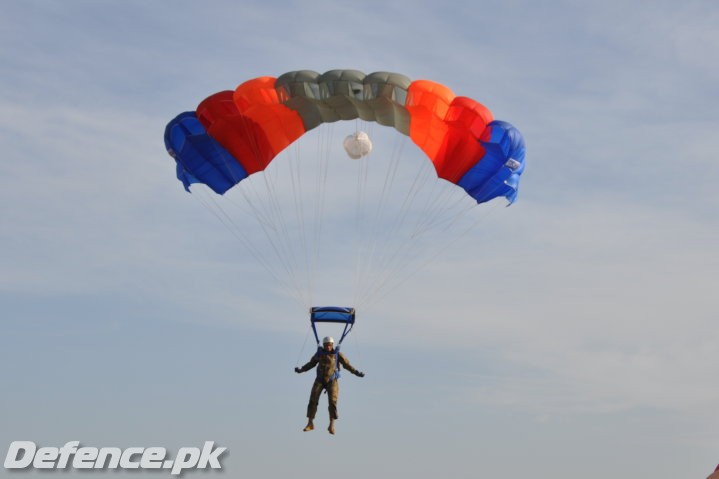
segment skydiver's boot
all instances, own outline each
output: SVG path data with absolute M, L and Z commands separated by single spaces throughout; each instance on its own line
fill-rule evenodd
M 314 429 L 313 419 L 309 418 L 307 424 L 303 430 L 304 432 L 311 431 Z
M 330 419 L 329 427 L 328 428 L 328 432 L 333 435 L 335 434 L 334 419 Z

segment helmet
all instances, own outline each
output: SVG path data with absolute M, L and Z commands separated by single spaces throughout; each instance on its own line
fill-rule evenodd
M 334 344 L 334 340 L 331 336 L 327 336 L 323 338 L 322 342 L 323 346 L 325 344 L 331 343 L 329 344 Z

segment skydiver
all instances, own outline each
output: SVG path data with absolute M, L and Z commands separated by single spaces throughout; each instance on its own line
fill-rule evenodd
M 338 380 L 340 365 L 353 374 L 359 377 L 364 377 L 364 373 L 355 369 L 341 352 L 335 351 L 333 338 L 329 336 L 322 339 L 323 346 L 304 366 L 295 368 L 296 374 L 308 371 L 316 366 L 316 378 L 312 386 L 307 411 L 308 422 L 303 431 L 310 431 L 314 429 L 313 421 L 316 413 L 321 393 L 325 390 L 328 397 L 330 423 L 328 429 L 329 434 L 335 434 L 334 420 L 338 419 L 337 406 L 339 387 Z

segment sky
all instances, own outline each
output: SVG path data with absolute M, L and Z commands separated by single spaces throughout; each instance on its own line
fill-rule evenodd
M 74 439 L 91 446 L 198 446 L 210 439 L 229 449 L 221 474 L 228 477 L 305 478 L 327 469 L 351 479 L 369 476 L 507 478 L 706 477 L 719 462 L 719 362 L 716 289 L 719 269 L 719 196 L 716 192 L 719 113 L 719 7 L 712 1 L 302 2 L 70 1 L 4 1 L 0 26 L 0 338 L 0 444 L 4 452 L 15 439 L 56 447 Z M 310 357 L 306 311 L 280 292 L 273 280 L 210 213 L 182 189 L 163 143 L 164 125 L 178 113 L 192 109 L 207 96 L 252 78 L 303 69 L 321 72 L 338 68 L 399 72 L 413 79 L 431 79 L 479 101 L 521 130 L 527 142 L 527 166 L 516 205 L 498 210 L 362 315 L 342 350 L 367 376 L 342 378 L 336 437 L 326 434 L 325 397 L 320 404 L 316 432 L 301 433 L 312 377 L 291 372 Z M 338 244 L 347 238 L 340 230 L 327 228 L 326 241 Z M 343 187 L 328 188 L 329 204 L 342 199 Z

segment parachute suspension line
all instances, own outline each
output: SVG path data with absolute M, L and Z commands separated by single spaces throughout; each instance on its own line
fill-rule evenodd
M 372 153 L 357 160 L 358 167 L 357 178 L 357 192 L 356 197 L 355 232 L 354 238 L 355 242 L 355 270 L 353 280 L 354 299 L 355 307 L 357 307 L 357 299 L 360 292 L 360 274 L 362 267 L 361 262 L 366 243 L 365 239 L 367 234 L 365 228 L 363 228 L 364 218 L 364 209 L 363 209 L 365 193 L 367 188 L 369 164 Z
M 246 242 L 251 253 L 256 253 L 255 259 L 259 261 L 272 275 L 275 279 L 279 279 L 274 270 L 264 256 L 257 251 L 251 244 L 246 236 L 233 220 L 231 216 L 208 194 L 202 189 L 194 191 L 193 197 L 198 201 L 229 230 L 232 235 L 239 239 L 244 243 Z M 207 195 L 207 198 L 202 197 Z
M 355 197 L 355 208 L 354 215 L 355 219 L 353 239 L 353 248 L 355 261 L 352 286 L 353 307 L 354 305 L 356 308 L 356 300 L 358 284 L 357 283 L 359 264 L 359 250 L 361 243 L 359 236 L 360 236 L 360 207 L 362 194 L 361 181 L 363 167 L 366 161 L 366 157 L 357 160 L 357 177 Z
M 359 160 L 357 205 L 356 226 L 357 233 L 355 236 L 357 246 L 356 250 L 356 262 L 354 282 L 354 302 L 356 306 L 365 286 L 368 267 L 367 257 L 372 249 L 374 234 L 373 224 L 370 220 L 370 213 L 367 208 L 369 196 L 368 190 L 370 162 L 375 162 L 371 152 L 367 155 Z M 374 124 L 362 120 L 358 120 L 358 129 L 366 129 L 373 134 L 372 128 Z
M 414 190 L 414 196 L 419 192 L 418 181 L 421 174 L 421 169 L 415 176 L 414 180 L 410 188 L 403 201 L 396 219 L 389 227 L 387 235 L 388 238 L 397 238 L 398 236 L 397 232 L 400 231 L 405 222 L 412 202 L 411 200 Z M 378 261 L 378 265 L 386 265 L 388 250 L 386 249 L 382 253 Z M 389 261 L 391 262 L 394 255 L 406 245 L 399 243 L 396 247 L 393 255 L 390 255 Z M 363 292 L 365 296 L 369 289 L 369 285 L 365 285 Z M 364 299 L 360 299 L 358 304 L 363 304 Z M 421 163 L 424 168 L 426 163 Z
M 476 225 L 473 225 L 465 231 L 458 232 L 453 227 L 458 220 L 469 211 L 477 207 L 476 202 L 471 208 L 462 210 L 454 216 L 454 220 L 438 231 L 441 235 L 442 241 L 437 248 L 432 248 L 432 244 L 425 246 L 417 239 L 419 235 L 415 235 L 407 239 L 401 246 L 396 248 L 394 253 L 386 263 L 387 265 L 381 278 L 376 281 L 373 285 L 373 289 L 368 292 L 368 299 L 379 294 L 383 288 L 392 286 L 392 282 L 395 281 L 397 286 L 405 282 L 408 278 L 397 281 L 397 278 L 401 278 L 407 269 L 413 265 L 412 259 L 415 257 L 429 257 L 431 260 L 420 265 L 409 275 L 410 277 L 417 271 L 427 265 L 441 253 L 446 250 L 448 244 L 453 244 L 460 238 L 471 230 Z M 431 253 L 433 249 L 437 250 L 436 254 L 432 255 L 424 253 Z M 390 289 L 394 290 L 395 286 Z
M 245 200 L 253 211 L 249 213 L 246 208 L 234 201 L 231 194 L 228 195 L 223 195 L 223 198 L 226 198 L 228 203 L 232 204 L 246 214 L 250 214 L 256 217 L 257 221 L 263 221 L 266 225 L 275 229 L 270 220 L 270 219 L 254 206 L 250 199 L 245 195 Z M 235 183 L 239 183 L 241 179 L 234 174 L 234 170 L 228 166 L 231 160 L 220 154 L 221 153 L 218 147 L 213 143 L 211 143 L 211 147 L 218 157 L 224 157 L 224 161 L 228 171 L 233 175 L 232 177 Z M 258 149 L 255 145 L 253 149 L 256 156 Z M 243 124 L 246 131 L 247 129 L 246 124 L 243 120 Z M 214 202 L 218 208 L 220 207 L 219 203 Z
M 435 258 L 446 249 L 443 243 L 438 249 L 437 253 L 433 256 L 426 254 L 427 247 L 413 239 L 404 243 L 406 248 L 401 251 L 402 255 L 394 255 L 388 263 L 380 279 L 373 284 L 373 288 L 368 291 L 367 298 L 368 301 L 379 294 L 383 289 L 388 288 L 395 289 L 394 287 L 404 282 L 402 278 L 404 273 L 412 266 L 412 259 L 416 257 L 428 257 Z M 421 266 L 415 269 L 419 272 Z M 424 263 L 423 266 L 430 263 Z
M 410 241 L 411 237 L 407 237 L 404 241 L 399 241 L 404 226 L 420 192 L 424 190 L 427 182 L 432 178 L 436 178 L 434 171 L 430 166 L 429 162 L 423 161 L 415 174 L 412 182 L 403 199 L 398 213 L 387 229 L 387 247 L 382 251 L 377 264 L 382 267 L 382 271 L 375 273 L 372 283 L 368 281 L 363 296 L 357 303 L 363 306 L 378 284 L 381 284 L 380 278 L 387 276 L 395 269 L 394 264 L 400 259 L 400 253 L 404 254 L 404 262 L 409 262 L 411 257 L 408 251 L 417 245 Z M 401 136 L 403 149 L 406 144 L 406 138 Z M 389 239 L 395 239 L 395 244 L 391 248 Z M 398 158 L 402 158 L 402 152 L 400 148 Z
M 275 191 L 275 182 L 272 171 L 272 167 L 269 165 L 258 175 L 252 175 L 239 187 L 245 200 L 251 207 L 255 218 L 262 228 L 265 236 L 275 253 L 277 259 L 286 272 L 288 277 L 303 299 L 299 302 L 304 306 L 309 307 L 308 303 L 301 291 L 300 284 L 297 277 L 297 270 L 296 259 L 290 242 L 287 235 L 287 228 L 282 210 L 277 202 Z M 242 124 L 245 135 L 249 140 L 249 147 L 256 158 L 262 159 L 263 155 L 258 140 L 254 134 L 249 121 L 243 116 Z M 259 193 L 255 180 L 259 176 L 263 178 L 265 185 L 264 195 Z M 245 184 L 253 191 L 252 197 L 258 200 L 252 201 L 246 191 Z M 269 234 L 268 227 L 277 234 Z
M 280 212 L 273 207 L 271 182 L 268 178 L 266 172 L 260 174 L 263 178 L 267 189 L 264 195 L 260 194 L 255 184 L 250 181 L 250 186 L 254 191 L 253 196 L 257 198 L 259 207 L 270 219 L 272 225 L 274 225 L 272 235 L 269 230 L 263 229 L 265 238 L 272 248 L 279 262 L 285 271 L 289 280 L 298 291 L 300 290 L 297 278 L 296 267 L 293 260 L 293 255 L 286 238 L 286 229 Z M 306 301 L 300 291 L 301 298 L 303 298 L 299 303 L 306 307 Z M 247 192 L 242 191 L 248 201 Z
M 304 209 L 302 195 L 302 189 L 300 185 L 302 181 L 301 168 L 297 167 L 296 179 L 293 193 L 299 197 L 298 203 L 300 204 L 297 213 L 300 218 L 299 223 L 299 227 L 300 242 L 293 241 L 287 221 L 279 200 L 279 196 L 277 192 L 276 185 L 270 180 L 268 186 L 270 194 L 271 203 L 277 214 L 281 225 L 281 234 L 286 245 L 287 250 L 291 259 L 294 270 L 293 280 L 297 283 L 298 289 L 304 290 L 305 305 L 308 309 L 311 305 L 311 294 L 306 275 L 307 268 L 302 268 L 302 259 L 306 257 L 306 229 L 304 225 Z M 294 174 L 290 172 L 291 177 Z
M 391 155 L 387 167 L 387 172 L 384 176 L 383 186 L 376 206 L 374 214 L 370 219 L 370 238 L 369 251 L 367 256 L 364 260 L 365 264 L 360 278 L 361 286 L 364 292 L 375 275 L 373 272 L 374 268 L 375 260 L 377 256 L 377 248 L 379 244 L 386 244 L 386 241 L 380 241 L 383 231 L 386 237 L 387 229 L 383 223 L 388 210 L 387 205 L 389 193 L 394 185 L 404 143 L 404 137 L 397 139 L 394 143 Z
M 322 144 L 318 156 L 318 163 L 315 187 L 313 191 L 315 192 L 314 218 L 313 231 L 314 234 L 312 243 L 314 247 L 313 254 L 311 259 L 312 275 L 312 286 L 314 290 L 320 256 L 323 224 L 329 164 L 334 135 L 334 124 L 328 125 L 324 144 Z
M 468 205 L 450 216 L 444 216 L 449 212 L 456 210 L 460 204 L 466 201 L 466 198 L 462 198 L 460 197 L 443 208 L 437 209 L 432 218 L 424 222 L 424 226 L 420 228 L 414 233 L 413 237 L 418 237 L 429 231 L 439 227 L 444 224 L 452 224 L 469 211 L 477 207 L 477 204 Z
M 293 294 L 288 295 L 303 305 L 301 298 L 302 294 L 295 284 L 286 279 L 282 279 L 276 269 L 272 267 L 269 261 L 265 259 L 264 263 L 271 266 L 267 267 L 272 273 L 276 280 L 282 285 L 285 290 L 293 290 Z M 275 256 L 279 262 L 280 269 L 284 269 L 286 274 L 286 278 L 291 277 L 292 270 L 288 269 L 287 263 L 283 260 L 282 255 L 276 244 L 273 240 L 273 235 L 263 229 L 263 232 L 274 252 Z M 234 229 L 245 241 L 246 247 L 251 248 L 255 251 L 260 251 L 256 247 L 252 246 L 252 242 L 244 233 L 242 228 L 236 224 L 231 215 L 224 212 L 214 197 L 210 196 L 210 200 L 215 203 L 218 208 L 223 211 L 224 215 L 230 222 Z
M 286 294 L 302 304 L 300 291 L 295 287 L 296 291 L 292 291 L 291 285 L 285 280 L 281 279 L 279 273 L 269 260 L 252 242 L 243 230 L 233 219 L 216 199 L 203 190 L 199 190 L 196 197 L 205 208 L 209 211 L 237 238 L 242 242 L 245 247 L 252 255 L 270 274 L 277 282 Z M 243 183 L 239 188 L 249 208 L 235 201 L 231 194 L 223 195 L 225 201 L 239 210 L 246 215 L 254 218 L 260 226 L 273 249 L 282 267 L 290 274 L 282 255 L 267 228 L 274 230 L 277 229 L 270 217 L 254 204 L 243 187 L 247 183 Z M 259 155 L 259 149 L 254 141 L 252 147 L 255 155 Z M 212 147 L 220 157 L 218 149 L 213 145 Z M 233 180 L 239 182 L 240 178 L 233 176 Z M 254 186 L 253 181 L 247 181 L 250 185 Z M 230 159 L 225 159 L 225 164 L 229 163 Z M 248 126 L 243 122 L 246 132 Z M 228 167 L 228 172 L 233 170 Z M 203 198 L 204 194 L 208 198 Z
M 396 233 L 404 224 L 408 216 L 410 209 L 416 198 L 427 182 L 429 177 L 425 172 L 428 168 L 428 162 L 422 162 L 421 166 L 415 175 L 413 181 L 404 198 L 401 205 L 398 217 L 398 221 L 394 222 L 393 226 L 388 236 L 393 237 Z
M 262 214 L 252 202 L 250 198 L 243 194 L 244 199 L 246 204 L 241 203 L 231 196 L 232 195 L 224 195 L 225 201 L 231 205 L 234 208 L 240 211 L 247 216 L 254 217 L 256 220 L 267 228 L 274 230 L 276 229 L 269 218 Z M 235 187 L 239 190 L 242 185 L 239 187 Z
M 438 205 L 435 209 L 429 200 L 425 201 L 415 227 L 406 238 L 387 249 L 385 253 L 380 259 L 379 264 L 383 266 L 383 270 L 372 283 L 359 303 L 364 305 L 364 301 L 369 301 L 371 297 L 378 295 L 381 290 L 389 285 L 405 271 L 412 263 L 414 256 L 423 256 L 428 247 L 418 240 L 421 235 L 430 230 L 436 230 L 438 226 L 446 223 L 444 230 L 450 237 L 457 233 L 453 230 L 449 230 L 449 226 L 453 225 L 466 213 L 476 207 L 474 203 L 446 220 L 442 219 L 437 221 L 429 220 L 430 224 L 425 228 L 421 228 L 428 221 L 424 218 L 433 211 L 444 211 L 453 209 L 449 204 L 455 194 L 454 190 L 444 189 L 439 196 L 428 195 L 428 199 L 437 198 Z M 401 212 L 389 235 L 390 238 L 399 238 L 399 232 L 404 224 L 411 206 L 417 202 L 418 194 L 426 189 L 426 183 L 432 179 L 437 180 L 436 172 L 429 166 L 430 162 L 423 162 L 422 166 L 415 176 L 414 180 L 407 193 L 401 208 Z M 458 204 L 468 199 L 462 196 L 454 203 Z M 447 234 L 443 234 L 441 244 L 446 243 Z M 448 186 L 442 183 L 436 183 L 432 186 Z
M 291 285 L 287 281 L 282 279 L 275 269 L 263 254 L 254 245 L 241 228 L 233 221 L 232 216 L 227 214 L 214 198 L 205 191 L 199 190 L 197 195 L 193 195 L 197 200 L 229 230 L 231 234 L 237 238 L 245 247 L 259 264 L 263 266 L 270 275 L 275 279 L 282 290 L 290 297 L 301 303 L 298 291 L 293 290 Z M 203 199 L 203 195 L 208 197 Z
M 241 184 L 239 189 L 245 200 L 251 207 L 252 215 L 259 223 L 268 242 L 273 248 L 278 260 L 285 269 L 289 276 L 290 272 L 288 262 L 285 258 L 285 253 L 282 251 L 281 244 L 277 244 L 279 236 L 275 234 L 270 234 L 270 230 L 276 233 L 278 231 L 278 227 L 274 220 L 269 215 L 269 210 L 266 206 L 262 204 L 261 197 L 253 181 L 254 178 L 247 182 L 247 187 L 254 190 L 253 197 L 258 198 L 257 205 L 252 200 L 245 189 Z
M 432 230 L 435 226 L 451 221 L 452 216 L 448 219 L 442 215 L 449 211 L 453 211 L 463 202 L 469 201 L 465 193 L 455 187 L 448 187 L 448 184 L 444 180 L 434 183 L 435 188 L 442 188 L 438 195 L 427 195 L 425 202 L 420 214 L 417 215 L 417 221 L 414 228 L 410 234 L 409 239 L 418 237 L 426 231 Z M 434 171 L 424 179 L 423 184 L 427 183 L 431 179 L 438 179 Z M 466 210 L 470 210 L 477 205 L 471 201 Z
M 357 332 L 356 332 L 352 335 L 350 335 L 350 340 L 355 351 L 356 350 L 357 351 L 357 355 L 359 363 L 359 364 L 363 364 L 364 363 L 360 346 L 360 342 L 357 338 Z
M 310 273 L 307 258 L 307 244 L 305 220 L 304 209 L 304 202 L 301 171 L 302 171 L 300 148 L 300 141 L 296 141 L 293 148 L 296 155 L 293 159 L 292 148 L 288 153 L 288 160 L 289 174 L 291 181 L 291 186 L 295 213 L 299 227 L 301 257 L 300 260 L 304 264 L 304 268 L 301 272 L 304 277 L 303 282 L 305 286 L 306 296 L 306 300 L 310 303 L 305 305 L 308 309 L 312 303 L 312 291 L 310 279 Z M 295 158 L 297 163 L 295 166 Z
M 299 292 L 302 298 L 301 304 L 307 307 L 307 300 L 301 292 L 300 283 L 297 277 L 297 268 L 296 259 L 287 234 L 287 228 L 283 213 L 277 203 L 275 181 L 271 169 L 267 169 L 250 180 L 254 180 L 261 176 L 265 186 L 262 195 L 257 187 L 255 181 L 248 182 L 253 192 L 252 196 L 258 199 L 257 203 L 258 207 L 274 227 L 272 228 L 273 234 L 266 230 L 263 231 L 268 242 L 272 247 L 279 261 L 287 273 L 288 278 Z M 243 190 L 246 200 L 250 201 L 249 196 Z
M 310 325 L 307 329 L 303 343 L 299 353 L 295 362 L 296 365 L 299 366 L 301 357 L 304 352 L 311 330 L 312 332 L 312 328 Z
M 314 155 L 315 165 L 304 165 L 300 163 L 309 161 L 309 156 L 302 155 L 298 147 L 296 151 L 297 155 L 297 163 L 296 168 L 290 170 L 293 181 L 293 188 L 297 189 L 295 196 L 295 204 L 300 238 L 302 257 L 302 263 L 304 267 L 304 284 L 307 291 L 307 296 L 310 303 L 308 307 L 314 304 L 315 279 L 314 252 L 315 245 L 308 238 L 308 234 L 312 234 L 314 239 L 314 232 L 308 233 L 308 227 L 316 228 L 317 220 L 315 215 L 313 223 L 309 224 L 308 211 L 316 212 L 318 198 L 318 192 L 316 183 L 318 174 L 317 170 L 313 178 L 316 184 L 308 183 L 310 179 L 306 179 L 311 166 L 318 167 L 322 146 L 323 129 L 318 129 Z M 308 204 L 306 190 L 312 195 Z M 299 145 L 305 138 L 300 138 L 294 145 Z
M 235 236 L 241 238 L 246 247 L 275 279 L 287 295 L 300 302 L 297 296 L 302 294 L 299 289 L 295 286 L 293 293 L 292 288 L 286 280 L 281 280 L 276 270 L 256 246 L 253 246 L 249 238 L 233 219 L 233 215 L 228 214 L 219 202 L 212 195 L 207 196 L 217 210 L 220 211 L 225 220 L 225 224 Z M 273 239 L 273 235 L 267 230 L 268 227 L 276 231 L 276 227 L 269 216 L 260 209 L 258 209 L 246 193 L 243 182 L 239 189 L 250 209 L 249 211 L 238 203 L 234 201 L 231 194 L 223 196 L 230 205 L 234 205 L 247 215 L 252 216 L 261 227 L 266 238 L 272 247 L 282 267 L 290 274 L 292 273 L 287 267 L 287 262 L 283 260 L 282 255 L 278 249 L 276 243 Z M 255 141 L 251 144 L 256 156 L 260 155 L 256 139 L 252 136 Z M 234 180 L 239 182 L 240 178 L 233 176 Z M 247 131 L 247 124 L 243 121 L 243 125 Z M 248 183 L 254 188 L 254 183 L 250 181 Z M 231 160 L 225 159 L 226 164 Z M 210 205 L 206 200 L 205 205 Z M 228 171 L 233 171 L 229 167 Z M 254 196 L 259 198 L 259 194 Z
M 425 225 L 434 214 L 435 211 L 440 210 L 446 205 L 447 198 L 454 189 L 448 188 L 442 188 L 442 189 L 437 196 L 427 194 L 425 201 L 420 214 L 418 215 L 416 224 L 410 237 L 412 238 L 416 236 L 418 231 Z M 439 182 L 434 184 L 435 189 L 440 186 Z M 434 178 L 438 178 L 435 175 Z
M 304 155 L 298 149 L 298 154 L 296 167 L 294 171 L 298 188 L 297 212 L 299 219 L 298 223 L 299 229 L 298 233 L 301 239 L 302 264 L 304 269 L 304 286 L 307 292 L 307 297 L 309 302 L 308 309 L 314 304 L 314 280 L 313 269 L 311 263 L 312 256 L 311 251 L 312 246 L 309 230 L 307 212 L 312 210 L 313 201 L 307 202 L 306 195 L 307 190 L 316 196 L 316 193 L 306 178 L 309 172 L 308 165 L 304 164 L 309 161 L 308 156 Z
M 445 223 L 447 218 L 442 215 L 457 208 L 462 202 L 469 202 L 465 193 L 456 191 L 456 188 L 444 188 L 436 202 L 432 202 L 420 217 L 413 233 L 411 237 L 416 237 L 431 229 L 438 224 Z M 470 209 L 477 205 L 474 203 L 469 206 Z
M 257 189 L 256 181 L 258 176 L 262 176 L 266 179 L 267 171 L 265 170 L 256 175 L 251 175 L 239 188 L 245 200 L 251 207 L 255 218 L 262 227 L 263 222 L 271 227 L 272 231 L 277 232 L 280 228 L 276 218 L 273 217 L 272 210 L 263 200 L 265 195 L 261 195 Z M 274 238 L 282 238 L 278 235 L 272 235 L 265 229 L 262 230 L 266 238 L 272 247 L 279 262 L 286 272 L 289 278 L 292 276 L 292 269 L 287 257 L 281 241 Z M 245 137 L 249 139 L 250 150 L 257 159 L 262 159 L 262 152 L 258 140 L 250 127 L 250 121 L 243 116 L 242 125 L 244 129 Z M 246 186 L 253 191 L 252 197 L 258 199 L 254 203 L 243 186 Z
M 482 214 L 471 224 L 457 233 L 445 243 L 436 248 L 433 254 L 427 255 L 422 263 L 416 264 L 407 274 L 410 264 L 404 266 L 402 273 L 404 275 L 399 281 L 387 288 L 386 292 L 376 299 L 381 300 L 412 277 L 418 272 L 432 263 L 442 254 L 449 249 L 461 239 L 480 224 L 486 221 L 498 208 L 500 202 L 497 202 L 484 208 Z M 444 231 L 452 231 L 455 222 L 444 227 Z
M 366 266 L 363 262 L 368 246 L 368 242 L 369 234 L 367 226 L 367 213 L 365 210 L 369 172 L 369 167 L 370 161 L 373 161 L 373 151 L 370 154 L 358 160 L 356 205 L 355 218 L 355 233 L 354 237 L 355 247 L 355 266 L 353 280 L 353 303 L 355 307 L 360 307 L 358 298 L 362 295 L 364 270 Z M 360 120 L 356 120 L 356 131 L 360 131 Z
M 461 230 L 460 233 L 436 250 L 432 255 L 428 255 L 424 261 L 416 265 L 406 274 L 393 284 L 388 286 L 383 285 L 378 288 L 385 290 L 373 296 L 371 301 L 364 309 L 370 308 L 394 291 L 420 271 L 435 261 L 438 257 L 464 237 L 481 223 L 485 222 L 492 214 L 498 210 L 499 201 L 495 201 L 493 205 L 488 205 L 484 210 L 481 216 L 467 227 Z M 475 205 L 470 211 L 476 209 L 479 205 Z M 444 229 L 449 230 L 452 225 L 449 225 Z

